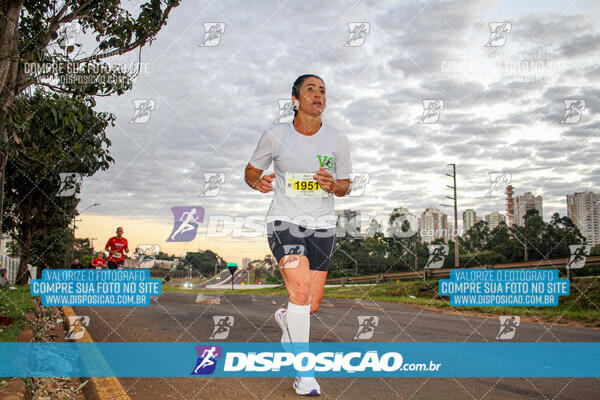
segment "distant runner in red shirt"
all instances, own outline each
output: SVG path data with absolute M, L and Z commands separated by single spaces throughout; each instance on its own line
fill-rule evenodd
M 105 246 L 105 250 L 109 252 L 108 263 L 108 268 L 111 269 L 123 268 L 124 264 L 125 257 L 124 253 L 129 253 L 128 242 L 123 236 L 123 227 L 118 227 L 116 231 L 117 235 L 110 238 Z
M 104 258 L 104 254 L 100 252 L 99 252 L 97 256 L 97 257 L 94 258 L 91 263 L 93 268 L 97 269 L 101 269 L 106 267 L 106 261 Z

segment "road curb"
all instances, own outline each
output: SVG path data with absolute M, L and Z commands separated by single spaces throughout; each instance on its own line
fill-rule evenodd
M 119 381 L 116 377 L 90 377 L 89 380 L 92 388 L 95 393 L 98 400 L 131 400 Z M 76 315 L 70 306 L 63 306 L 62 310 L 65 317 L 63 321 L 68 331 L 69 317 Z M 94 342 L 86 329 L 81 339 L 76 339 L 76 342 L 90 343 Z

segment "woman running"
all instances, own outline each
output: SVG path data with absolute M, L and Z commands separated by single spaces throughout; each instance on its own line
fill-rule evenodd
M 335 244 L 336 215 L 334 209 L 334 196 L 342 197 L 349 193 L 351 186 L 351 162 L 348 138 L 344 134 L 321 119 L 326 103 L 326 92 L 323 80 L 317 76 L 309 74 L 298 77 L 291 88 L 295 115 L 292 123 L 275 124 L 264 131 L 245 171 L 245 181 L 251 187 L 263 193 L 275 192 L 266 218 L 269 247 L 277 261 L 289 295 L 288 308 L 276 310 L 275 318 L 282 330 L 282 342 L 302 342 L 308 344 L 310 336 L 310 315 L 318 310 L 323 295 L 325 283 Z M 320 387 L 311 372 L 308 376 L 297 376 L 293 386 L 298 395 L 321 395 Z M 261 177 L 263 171 L 269 167 L 273 160 L 275 173 Z

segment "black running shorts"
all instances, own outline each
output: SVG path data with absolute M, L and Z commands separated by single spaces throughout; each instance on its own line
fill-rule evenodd
M 335 242 L 335 228 L 328 228 L 312 229 L 285 221 L 276 220 L 267 224 L 268 243 L 271 250 L 278 263 L 283 256 L 291 254 L 300 254 L 306 256 L 309 262 L 310 270 L 328 271 L 333 254 Z
M 118 269 L 118 267 L 123 268 L 124 264 L 124 260 L 118 261 L 110 261 L 110 259 L 107 263 L 108 269 Z

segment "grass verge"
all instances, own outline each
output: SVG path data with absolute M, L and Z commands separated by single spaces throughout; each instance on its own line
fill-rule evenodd
M 31 310 L 35 310 L 35 306 L 31 303 L 30 287 L 27 285 L 20 285 L 16 290 L 0 289 L 0 329 L 3 329 L 0 333 L 0 342 L 14 342 L 21 331 L 30 326 L 25 314 Z
M 19 333 L 24 329 L 31 327 L 30 323 L 27 319 L 25 315 L 29 310 L 36 310 L 31 301 L 30 289 L 28 285 L 21 285 L 15 290 L 9 290 L 8 288 L 0 289 L 0 342 L 15 342 Z M 0 378 L 0 388 L 4 385 L 8 379 L 9 378 Z

